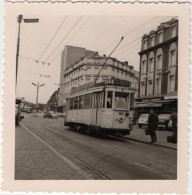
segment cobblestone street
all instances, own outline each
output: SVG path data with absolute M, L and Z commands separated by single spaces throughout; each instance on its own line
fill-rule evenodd
M 43 119 L 42 116 L 35 117 L 27 114 L 20 127 L 16 127 L 16 142 L 15 165 L 15 180 L 21 180 L 25 179 L 30 180 L 35 180 L 74 179 L 156 179 L 176 179 L 176 172 L 177 166 L 176 155 L 177 151 L 174 149 L 163 148 L 156 145 L 151 145 L 121 138 L 109 137 L 104 138 L 92 136 L 90 136 L 69 130 L 68 128 L 63 126 L 63 118 L 57 119 Z

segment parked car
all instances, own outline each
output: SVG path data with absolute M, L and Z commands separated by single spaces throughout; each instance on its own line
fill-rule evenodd
M 42 117 L 47 118 L 48 118 L 51 119 L 49 118 L 53 119 L 57 119 L 58 117 L 56 113 L 53 113 L 49 112 L 47 113 Z
M 148 125 L 148 118 L 149 114 L 141 114 L 139 118 L 138 123 L 139 128 L 142 128 L 143 125 Z
M 168 126 L 170 125 L 168 125 L 171 119 L 171 114 L 160 114 L 158 115 L 159 121 L 158 128 L 163 129 L 170 129 L 172 128 Z

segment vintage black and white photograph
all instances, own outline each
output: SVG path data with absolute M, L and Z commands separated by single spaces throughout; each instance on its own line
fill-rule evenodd
M 131 192 L 138 192 L 138 185 L 146 192 L 165 193 L 183 192 L 187 184 L 187 129 L 188 85 L 188 51 L 188 37 L 182 34 L 188 30 L 188 21 L 177 11 L 188 7 L 183 5 L 179 6 L 158 4 L 151 10 L 152 6 L 138 5 L 105 4 L 106 6 L 91 4 L 54 4 L 54 9 L 48 4 L 31 4 L 31 9 L 24 3 L 22 8 L 18 5 L 8 4 L 7 9 L 8 16 L 5 27 L 5 98 L 12 103 L 4 108 L 7 117 L 9 108 L 14 107 L 14 111 L 10 111 L 10 119 L 5 119 L 4 132 L 4 139 L 8 140 L 8 131 L 10 136 L 10 142 L 5 141 L 5 152 L 12 148 L 12 154 L 5 153 L 5 162 L 10 162 L 11 174 L 5 171 L 4 176 L 6 183 L 9 179 L 19 185 L 16 190 L 22 191 L 26 187 L 29 191 L 33 191 L 31 186 L 36 190 L 49 192 L 53 191 L 58 192 L 69 184 L 68 189 L 74 190 L 70 185 L 80 181 L 75 187 L 79 193 L 92 185 L 84 182 L 99 182 L 94 187 L 101 185 L 103 189 L 111 189 L 102 183 L 111 180 L 118 183 L 109 183 L 113 192 L 118 192 L 112 189 L 120 189 L 121 181 L 124 186 L 130 186 Z M 56 182 L 72 182 L 64 185 Z M 7 95 L 14 91 L 15 96 Z M 4 163 L 4 169 L 10 165 Z M 58 185 L 54 189 L 53 183 Z M 10 27 L 13 31 L 9 31 Z
M 179 19 L 175 16 L 98 16 L 40 16 L 18 15 L 18 34 L 16 66 L 16 106 L 15 119 L 16 131 L 15 150 L 15 180 L 48 179 L 52 180 L 75 179 L 108 179 L 113 180 L 122 179 L 135 180 L 158 179 L 177 179 L 177 127 L 178 53 L 178 37 Z

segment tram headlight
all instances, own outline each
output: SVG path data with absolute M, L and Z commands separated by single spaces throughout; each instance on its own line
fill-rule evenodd
M 128 111 L 125 115 L 127 118 L 129 115 Z

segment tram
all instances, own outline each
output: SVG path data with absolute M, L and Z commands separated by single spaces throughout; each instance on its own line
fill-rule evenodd
M 133 125 L 133 117 L 134 95 L 134 89 L 130 87 L 130 82 L 126 81 L 116 80 L 106 82 L 98 83 L 90 83 L 74 88 L 72 88 L 71 93 L 67 99 L 66 115 L 64 121 L 64 125 L 76 130 L 82 129 L 86 129 L 86 134 L 92 134 L 93 132 L 97 132 L 106 135 L 111 135 L 118 136 L 129 135 L 132 129 Z

